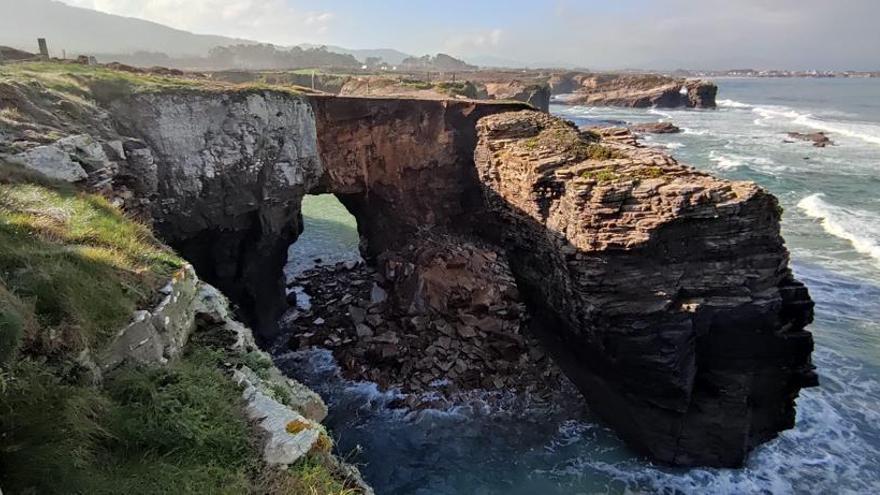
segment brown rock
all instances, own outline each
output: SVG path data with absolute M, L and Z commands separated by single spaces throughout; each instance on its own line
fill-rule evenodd
M 561 120 L 536 112 L 518 112 L 482 118 L 475 160 L 484 189 L 484 200 L 499 224 L 485 230 L 498 233 L 495 242 L 508 247 L 509 260 L 521 284 L 544 309 L 541 327 L 563 343 L 556 352 L 591 404 L 628 442 L 665 463 L 740 466 L 750 448 L 793 426 L 794 401 L 801 387 L 817 384 L 811 363 L 812 337 L 804 328 L 812 319 L 812 303 L 803 285 L 795 281 L 787 265 L 789 256 L 780 235 L 778 201 L 753 183 L 724 181 L 683 166 L 658 150 L 584 135 Z M 556 157 L 551 175 L 537 169 L 536 149 L 545 161 Z M 605 147 L 589 158 L 590 144 Z
M 629 126 L 630 130 L 637 133 L 669 134 L 672 133 L 680 133 L 682 129 L 669 122 L 657 122 L 653 123 L 642 123 Z

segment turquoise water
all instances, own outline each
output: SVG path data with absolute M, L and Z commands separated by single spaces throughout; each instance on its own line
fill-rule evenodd
M 607 429 L 593 419 L 577 393 L 571 391 L 554 410 L 539 408 L 515 395 L 489 408 L 476 396 L 473 403 L 453 410 L 410 413 L 385 408 L 395 392 L 379 392 L 373 384 L 345 382 L 336 376 L 333 360 L 325 351 L 280 354 L 278 363 L 319 390 L 331 404 L 330 426 L 337 438 L 339 452 L 362 464 L 365 475 L 380 494 L 574 494 L 654 491 L 672 493 L 880 493 L 880 231 L 880 80 L 806 79 L 758 80 L 719 80 L 721 105 L 714 111 L 566 107 L 554 104 L 550 111 L 582 124 L 607 121 L 670 121 L 686 130 L 681 134 L 648 137 L 647 144 L 662 146 L 683 162 L 732 180 L 753 180 L 778 195 L 785 209 L 783 228 L 797 276 L 808 285 L 817 304 L 814 359 L 822 386 L 800 393 L 797 426 L 754 451 L 744 470 L 660 468 L 633 454 Z M 310 253 L 352 252 L 356 237 L 354 221 L 331 197 L 305 205 L 306 232 L 293 248 Z M 826 130 L 838 146 L 821 149 L 802 142 L 784 143 L 786 132 Z M 311 246 L 313 236 L 325 244 Z
M 290 261 L 283 271 L 288 281 L 305 270 L 321 264 L 330 265 L 340 262 L 361 259 L 358 250 L 359 238 L 354 217 L 350 215 L 342 204 L 331 194 L 305 196 L 302 203 L 303 221 L 303 235 L 288 249 L 288 257 Z

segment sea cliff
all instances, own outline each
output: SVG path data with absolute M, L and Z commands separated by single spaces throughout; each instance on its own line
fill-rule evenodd
M 381 319 L 346 322 L 348 369 L 356 375 L 378 354 L 388 380 L 445 378 L 460 388 L 515 388 L 516 371 L 529 369 L 537 376 L 556 376 L 556 366 L 581 389 L 588 401 L 630 444 L 667 464 L 738 466 L 751 448 L 793 425 L 795 398 L 800 388 L 817 383 L 810 363 L 812 303 L 805 288 L 792 277 L 779 227 L 780 211 L 773 196 L 751 183 L 731 183 L 692 170 L 660 152 L 640 147 L 632 135 L 579 130 L 524 103 L 457 99 L 373 98 L 311 94 L 294 88 L 251 83 L 243 85 L 72 65 L 26 64 L 3 70 L 0 99 L 4 112 L 0 153 L 4 159 L 106 199 L 109 205 L 139 218 L 207 283 L 215 286 L 237 306 L 236 317 L 255 327 L 258 344 L 276 338 L 285 302 L 282 275 L 287 249 L 301 232 L 300 202 L 309 193 L 335 193 L 357 220 L 367 261 L 381 272 Z M 242 410 L 253 418 L 294 417 L 263 400 L 271 388 L 240 367 L 233 377 L 245 389 Z M 143 314 L 132 341 L 153 340 L 143 351 L 174 363 L 176 352 L 158 352 L 191 338 L 172 338 Z M 289 440 L 274 421 L 262 421 L 263 434 L 284 446 Z M 513 308 L 520 308 L 541 324 L 527 332 Z M 478 291 L 484 280 L 511 290 Z M 417 352 L 428 352 L 431 360 L 411 360 Z

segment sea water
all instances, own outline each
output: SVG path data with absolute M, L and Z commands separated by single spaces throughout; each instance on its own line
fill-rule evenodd
M 718 110 L 688 110 L 593 108 L 552 105 L 551 112 L 580 124 L 669 121 L 685 130 L 680 134 L 649 136 L 644 143 L 668 149 L 678 160 L 727 179 L 755 181 L 778 196 L 784 208 L 783 229 L 797 277 L 807 284 L 816 303 L 814 360 L 822 385 L 800 392 L 796 427 L 754 450 L 743 469 L 675 469 L 658 466 L 630 451 L 614 434 L 591 415 L 588 407 L 575 391 L 553 406 L 531 404 L 527 397 L 512 396 L 486 402 L 476 395 L 473 402 L 449 410 L 412 412 L 387 407 L 397 392 L 378 390 L 375 384 L 348 382 L 339 378 L 329 351 L 278 352 L 277 361 L 288 372 L 315 387 L 331 405 L 328 423 L 337 441 L 337 453 L 358 465 L 379 494 L 566 494 L 655 492 L 671 493 L 880 493 L 880 174 L 880 79 L 721 79 Z M 330 196 L 308 198 L 304 206 L 305 232 L 291 250 L 291 274 L 314 257 L 336 260 L 357 258 L 355 220 Z M 807 132 L 826 131 L 836 145 L 817 149 L 808 142 L 785 142 L 789 131 Z

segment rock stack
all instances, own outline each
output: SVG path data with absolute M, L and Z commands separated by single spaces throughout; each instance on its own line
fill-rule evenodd
M 811 363 L 812 335 L 803 328 L 812 320 L 812 303 L 803 284 L 793 279 L 779 225 L 781 211 L 775 198 L 753 183 L 724 181 L 686 167 L 657 149 L 633 146 L 623 139 L 606 140 L 601 132 L 579 132 L 573 125 L 539 112 L 516 112 L 481 118 L 475 159 L 489 209 L 499 218 L 496 243 L 506 247 L 510 265 L 530 303 L 548 316 L 543 328 L 563 341 L 555 355 L 568 376 L 580 387 L 593 409 L 605 418 L 630 444 L 663 462 L 684 465 L 739 466 L 751 448 L 794 425 L 794 400 L 801 388 L 818 383 Z

